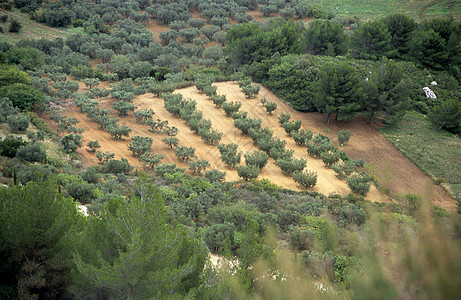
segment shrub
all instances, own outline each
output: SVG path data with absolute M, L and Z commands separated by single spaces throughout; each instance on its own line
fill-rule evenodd
M 139 157 L 143 154 L 150 150 L 153 142 L 152 138 L 148 137 L 134 136 L 136 137 L 133 137 L 131 142 L 128 145 L 128 149 L 132 152 L 134 157 Z
M 105 165 L 107 162 L 115 157 L 115 153 L 110 153 L 112 152 L 107 151 L 103 153 L 99 151 L 96 153 L 96 157 L 98 160 L 99 164 Z
M 359 174 L 354 174 L 350 176 L 346 179 L 346 182 L 353 192 L 363 196 L 366 196 L 370 188 L 371 183 L 370 182 L 371 179 L 368 174 L 367 174 L 363 172 Z
M 268 161 L 269 157 L 265 152 L 256 150 L 251 153 L 246 154 L 244 155 L 245 159 L 245 163 L 248 165 L 252 165 L 256 166 L 260 169 L 264 168 L 266 165 Z
M 203 159 L 199 159 L 198 161 L 196 158 L 196 160 L 188 162 L 189 166 L 190 166 L 189 169 L 190 170 L 196 175 L 201 175 L 201 172 L 211 165 L 209 163 L 209 162 Z
M 339 178 L 344 179 L 350 175 L 355 171 L 356 167 L 355 163 L 353 161 L 349 160 L 349 161 L 338 162 L 332 166 L 332 168 L 335 172 Z
M 12 136 L 8 136 L 0 139 L 0 154 L 1 156 L 5 156 L 11 158 L 15 157 L 19 148 L 26 145 L 26 143 L 21 139 L 23 138 Z
M 94 188 L 93 184 L 86 183 L 82 182 L 73 182 L 67 185 L 66 184 L 66 188 L 67 194 L 76 200 L 83 204 L 87 204 L 92 202 L 91 201 L 95 198 L 94 193 Z
M 212 100 L 216 107 L 217 108 L 221 108 L 224 102 L 226 102 L 226 95 L 218 95 L 216 94 L 211 96 L 211 100 Z
M 22 29 L 22 25 L 18 20 L 14 19 L 13 18 L 10 22 L 9 28 L 9 32 L 13 33 L 17 33 Z
M 121 116 L 127 116 L 129 111 L 134 111 L 136 108 L 137 107 L 128 102 L 124 101 L 117 101 L 119 102 L 114 102 L 112 105 L 113 108 L 118 111 L 118 115 Z
M 199 133 L 202 138 L 207 144 L 214 145 L 218 144 L 221 139 L 223 135 L 223 133 L 216 130 L 202 129 L 203 130 L 199 130 Z
M 301 120 L 298 120 L 294 121 L 288 121 L 282 124 L 282 126 L 285 130 L 286 133 L 290 135 L 292 131 L 297 131 L 300 129 L 301 125 Z
M 284 123 L 289 121 L 289 120 L 291 116 L 291 114 L 289 113 L 281 113 L 278 118 L 279 124 L 283 126 Z
M 272 112 L 277 109 L 277 103 L 275 102 L 268 102 L 264 103 L 264 105 L 265 109 L 266 107 L 266 112 L 270 114 L 271 116 L 272 114 Z
M 236 164 L 240 163 L 241 157 L 242 152 L 237 152 L 238 145 L 233 143 L 229 144 L 218 144 L 218 148 L 221 154 L 222 160 L 226 165 L 228 167 L 235 167 Z
M 301 185 L 301 186 L 305 188 L 309 188 L 314 187 L 317 181 L 317 173 L 313 171 L 306 171 L 304 172 L 300 171 L 296 171 L 293 173 L 293 177 L 294 181 Z
M 177 172 L 184 172 L 185 169 L 183 168 L 176 168 L 176 164 L 172 163 L 174 164 L 163 163 L 165 164 L 155 166 L 154 168 L 154 172 L 159 176 L 163 176 L 165 174 L 173 174 Z
M 107 173 L 117 174 L 121 173 L 128 174 L 133 168 L 130 164 L 126 158 L 122 158 L 121 160 L 111 159 L 106 163 L 103 169 L 104 172 Z
M 46 153 L 45 151 L 41 149 L 40 145 L 36 143 L 32 143 L 34 144 L 29 144 L 24 146 L 20 148 L 19 149 L 16 154 L 16 157 L 22 160 L 22 161 L 33 162 L 45 162 L 46 158 Z
M 260 172 L 260 168 L 254 165 L 237 165 L 236 168 L 239 178 L 240 177 L 246 181 L 257 178 Z
M 8 116 L 8 124 L 12 132 L 17 133 L 26 131 L 29 126 L 29 124 L 30 120 L 28 116 L 24 114 L 19 114 L 15 115 L 12 115 Z
M 182 145 L 175 148 L 175 154 L 181 162 L 185 161 L 189 161 L 191 159 L 195 157 L 195 150 L 193 147 L 189 147 L 183 146 Z
M 233 124 L 245 134 L 248 134 L 250 128 L 257 129 L 258 129 L 261 127 L 261 123 L 262 123 L 261 119 L 245 118 L 241 118 L 239 119 L 235 119 Z
M 306 130 L 302 129 L 300 129 L 296 131 L 292 131 L 290 134 L 293 138 L 296 144 L 302 146 L 303 146 L 307 143 L 305 142 L 309 140 L 312 138 L 313 134 L 311 130 L 310 129 Z
M 338 140 L 341 146 L 342 145 L 348 143 L 349 139 L 350 139 L 351 133 L 349 130 L 342 130 L 338 132 Z
M 295 172 L 297 171 L 301 171 L 305 168 L 306 164 L 306 160 L 305 160 L 301 158 L 296 160 L 297 159 L 288 159 L 281 158 L 277 159 L 276 164 L 281 168 L 282 172 L 286 175 L 291 175 Z
M 248 85 L 242 86 L 242 90 L 246 96 L 246 97 L 252 99 L 250 98 L 255 98 L 255 96 L 259 93 L 260 89 L 260 85 L 258 84 L 250 84 Z
M 321 153 L 320 156 L 325 165 L 329 167 L 336 163 L 340 158 L 340 156 L 338 152 L 337 151 L 333 151 L 329 150 L 331 151 L 326 151 Z
M 179 139 L 174 137 L 164 137 L 162 140 L 164 143 L 172 149 L 178 145 Z
M 155 167 L 161 162 L 164 157 L 164 155 L 160 154 L 155 154 L 151 152 L 146 152 L 139 158 L 143 161 L 149 166 L 153 169 Z
M 87 144 L 87 151 L 94 153 L 101 147 L 101 146 L 97 140 L 93 140 L 95 141 L 89 141 Z
M 81 175 L 82 179 L 90 183 L 96 184 L 100 182 L 101 174 L 96 170 L 100 168 L 98 167 L 88 167 Z
M 237 112 L 240 108 L 242 104 L 240 103 L 242 102 L 238 102 L 230 101 L 232 102 L 227 101 L 223 103 L 222 107 L 228 117 L 232 115 L 232 113 Z
M 216 169 L 214 170 L 212 170 L 205 172 L 205 178 L 211 182 L 223 182 L 225 179 L 226 172 L 222 172 Z
M 150 120 L 152 120 L 154 114 L 155 114 L 154 110 L 150 109 L 141 109 L 143 110 L 138 110 L 133 113 L 134 116 L 137 122 L 141 124 L 145 124 Z
M 170 137 L 176 136 L 178 134 L 179 130 L 179 129 L 173 126 L 174 127 L 166 126 L 168 127 L 164 128 L 163 133 L 167 134 Z
M 60 142 L 63 146 L 65 151 L 69 153 L 72 153 L 76 151 L 77 149 L 77 147 L 81 147 L 82 145 L 82 135 L 80 134 L 68 134 L 61 139 Z
M 106 131 L 115 139 L 118 140 L 122 140 L 123 137 L 129 137 L 130 132 L 133 131 L 129 127 L 125 125 L 119 126 L 118 124 L 114 123 L 112 124 L 111 124 L 106 127 Z
M 311 139 L 306 142 L 307 150 L 309 154 L 315 157 L 320 157 L 321 153 L 329 151 L 334 151 L 335 149 L 334 145 L 332 143 L 329 139 L 329 138 L 321 134 L 317 134 Z

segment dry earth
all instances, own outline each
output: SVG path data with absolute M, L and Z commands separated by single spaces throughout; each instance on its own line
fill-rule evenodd
M 216 83 L 218 94 L 226 94 L 228 101 L 242 101 L 242 111 L 247 111 L 250 117 L 262 118 L 262 127 L 267 126 L 274 130 L 274 135 L 286 141 L 287 147 L 295 151 L 294 157 L 302 157 L 308 161 L 306 169 L 318 172 L 318 182 L 313 190 L 326 194 L 349 194 L 350 190 L 344 181 L 337 178 L 332 170 L 324 166 L 322 161 L 308 155 L 305 148 L 297 145 L 278 123 L 277 117 L 282 112 L 290 112 L 292 120 L 298 119 L 302 120 L 302 128 L 310 129 L 315 133 L 322 133 L 327 135 L 337 144 L 337 132 L 342 129 L 348 129 L 353 133 L 349 144 L 341 148 L 353 159 L 362 158 L 369 163 L 375 165 L 381 185 L 389 188 L 391 196 L 401 193 L 424 193 L 430 185 L 433 203 L 454 211 L 456 204 L 443 189 L 431 183 L 430 179 L 402 154 L 374 128 L 361 119 L 348 122 L 337 122 L 333 120 L 329 125 L 323 123 L 324 115 L 317 113 L 304 113 L 295 111 L 264 87 L 256 99 L 246 99 L 236 83 L 228 82 Z M 227 172 L 226 180 L 238 180 L 239 178 L 235 170 L 227 168 L 221 160 L 218 147 L 205 144 L 199 136 L 190 131 L 184 121 L 171 115 L 164 107 L 162 99 L 149 94 L 136 96 L 134 103 L 139 109 L 151 108 L 156 112 L 154 119 L 168 120 L 170 125 L 179 128 L 178 140 L 180 145 L 195 147 L 197 156 L 209 161 L 211 165 L 210 169 L 216 168 Z M 241 152 L 246 153 L 257 149 L 248 136 L 242 134 L 233 124 L 233 120 L 225 115 L 222 109 L 217 109 L 205 95 L 199 93 L 194 86 L 176 90 L 185 97 L 194 99 L 197 103 L 197 109 L 203 111 L 203 117 L 211 120 L 213 128 L 223 132 L 222 143 L 237 143 Z M 119 141 L 113 140 L 107 132 L 98 129 L 95 123 L 91 122 L 73 103 L 64 104 L 64 115 L 80 120 L 78 126 L 85 129 L 83 141 L 84 145 L 91 140 L 98 140 L 102 146 L 101 151 L 109 151 L 115 153 L 118 159 L 125 157 L 137 168 L 143 167 L 127 148 L 130 139 Z M 173 151 L 160 140 L 167 135 L 150 133 L 147 126 L 135 123 L 134 116 L 121 117 L 120 123 L 128 125 L 132 130 L 131 136 L 148 136 L 154 139 L 152 150 L 165 156 L 164 162 L 177 164 L 182 167 L 188 168 L 187 164 L 178 161 Z M 284 188 L 299 190 L 298 185 L 288 176 L 284 175 L 272 158 L 262 171 L 259 179 L 266 178 Z M 259 100 L 264 96 L 270 101 L 276 101 L 279 108 L 271 115 L 267 114 Z M 87 152 L 83 147 L 77 152 L 86 165 L 95 165 L 97 161 L 94 154 Z M 367 198 L 373 201 L 387 201 L 388 198 L 372 186 Z M 109 108 L 114 100 L 107 98 L 99 100 L 100 107 Z M 53 122 L 48 120 L 53 127 Z

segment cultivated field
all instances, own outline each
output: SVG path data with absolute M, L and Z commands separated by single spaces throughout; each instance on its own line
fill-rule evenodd
M 332 169 L 326 167 L 321 160 L 309 156 L 305 147 L 298 146 L 278 123 L 277 116 L 283 112 L 290 112 L 292 120 L 302 119 L 302 128 L 311 129 L 314 133 L 324 133 L 337 145 L 337 132 L 342 129 L 348 129 L 353 133 L 350 142 L 341 149 L 354 159 L 363 158 L 368 163 L 375 165 L 381 186 L 389 188 L 391 196 L 402 193 L 424 193 L 429 186 L 433 193 L 433 203 L 453 211 L 456 207 L 455 203 L 440 186 L 435 186 L 428 177 L 403 155 L 384 137 L 375 129 L 362 120 L 338 123 L 333 121 L 328 125 L 323 123 L 324 115 L 316 113 L 303 113 L 295 111 L 268 90 L 262 87 L 259 95 L 254 99 L 247 99 L 236 83 L 230 82 L 214 83 L 218 88 L 218 94 L 225 94 L 228 101 L 242 101 L 241 111 L 247 111 L 250 117 L 256 117 L 262 119 L 262 127 L 268 126 L 274 131 L 274 135 L 286 141 L 288 149 L 294 149 L 294 157 L 301 157 L 307 160 L 307 170 L 315 170 L 318 174 L 318 182 L 312 190 L 326 194 L 347 194 L 351 192 L 344 180 L 338 179 Z M 133 104 L 140 109 L 152 108 L 155 112 L 154 119 L 168 120 L 170 126 L 179 128 L 179 145 L 195 147 L 198 158 L 209 160 L 211 168 L 227 172 L 226 179 L 231 181 L 239 179 L 236 170 L 225 167 L 217 147 L 205 144 L 199 136 L 191 131 L 184 121 L 171 115 L 164 107 L 163 100 L 150 94 L 136 96 Z M 257 149 L 250 138 L 242 133 L 234 126 L 232 118 L 226 117 L 222 109 L 217 109 L 210 100 L 193 86 L 176 90 L 185 97 L 194 99 L 197 103 L 197 110 L 203 111 L 203 118 L 212 120 L 212 128 L 224 133 L 221 143 L 237 143 L 241 152 L 246 153 Z M 140 169 L 144 167 L 127 148 L 130 138 L 123 141 L 113 140 L 107 132 L 98 129 L 96 124 L 91 121 L 71 102 L 64 106 L 63 115 L 76 118 L 81 122 L 77 126 L 85 129 L 83 141 L 84 145 L 91 140 L 98 140 L 101 145 L 101 152 L 108 151 L 115 153 L 115 158 L 119 159 L 125 157 L 135 166 Z M 148 131 L 149 127 L 136 123 L 134 116 L 122 117 L 119 123 L 128 125 L 132 129 L 131 136 L 150 136 L 154 141 L 152 148 L 153 152 L 165 155 L 165 163 L 175 163 L 179 166 L 188 168 L 187 164 L 179 162 L 171 149 L 161 141 L 165 134 L 155 134 Z M 257 179 L 266 178 L 284 188 L 299 190 L 299 186 L 288 176 L 284 175 L 272 157 Z M 94 154 L 88 152 L 81 147 L 77 152 L 87 166 L 97 164 L 97 160 Z M 271 115 L 267 114 L 259 100 L 264 96 L 270 101 L 277 102 L 279 108 Z M 373 201 L 388 201 L 388 197 L 373 186 L 366 197 Z M 104 98 L 99 101 L 100 108 L 110 108 L 114 99 Z

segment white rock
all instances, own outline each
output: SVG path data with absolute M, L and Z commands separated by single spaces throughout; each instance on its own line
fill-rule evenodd
M 427 98 L 429 98 L 436 99 L 437 97 L 433 91 L 428 87 L 423 87 L 423 89 L 425 93 Z
M 436 81 L 432 81 L 431 84 L 432 85 L 437 85 L 437 82 Z

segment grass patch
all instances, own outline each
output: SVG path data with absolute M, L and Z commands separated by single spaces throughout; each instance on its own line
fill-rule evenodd
M 4 23 L 0 23 L 0 25 L 3 29 L 4 33 L 0 33 L 0 40 L 5 41 L 11 44 L 15 44 L 22 39 L 54 39 L 60 37 L 64 37 L 70 34 L 62 29 L 52 28 L 45 25 L 41 23 L 31 20 L 28 14 L 22 13 L 18 10 L 7 11 L 3 10 L 0 11 L 0 15 L 8 15 L 8 22 Z M 19 33 L 8 33 L 9 25 L 9 20 L 14 19 L 19 21 L 23 27 L 22 28 Z
M 378 130 L 399 150 L 412 161 L 424 172 L 432 178 L 434 182 L 442 185 L 453 195 L 458 202 L 461 202 L 461 138 L 448 132 L 443 130 L 438 133 L 435 126 L 430 123 L 425 117 L 415 112 L 408 112 L 403 120 L 397 125 L 382 128 Z
M 303 0 L 309 4 L 314 4 L 328 10 L 332 10 L 337 16 L 358 16 L 361 20 L 376 19 L 394 13 L 402 13 L 412 17 L 418 21 L 428 18 L 437 18 L 453 16 L 455 20 L 461 19 L 461 5 L 455 0 L 433 0 L 429 1 L 425 0 Z

